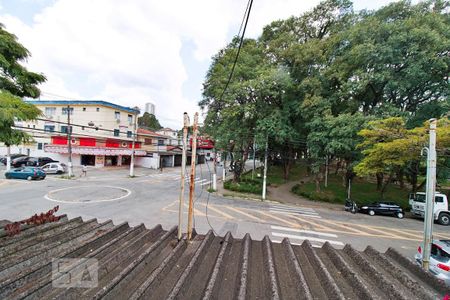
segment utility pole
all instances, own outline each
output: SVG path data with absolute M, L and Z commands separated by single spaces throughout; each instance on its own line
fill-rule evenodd
M 268 153 L 268 137 L 267 135 L 266 144 L 265 154 L 264 163 L 264 169 L 263 182 L 262 197 L 262 201 L 266 200 L 266 194 L 267 176 L 267 171 L 268 165 L 267 167 Z
M 223 158 L 223 168 L 222 173 L 223 171 L 222 178 L 223 183 L 225 182 L 226 178 L 226 162 L 227 154 L 226 152 L 222 152 Z
M 178 240 L 180 241 L 182 237 L 182 222 L 183 214 L 184 200 L 185 178 L 186 163 L 187 151 L 187 136 L 189 124 L 190 122 L 188 114 L 185 111 L 183 118 L 183 137 L 182 141 L 183 145 L 182 151 L 182 155 L 181 178 L 181 187 L 179 203 L 179 209 L 178 232 Z
M 130 165 L 130 172 L 129 176 L 132 177 L 134 177 L 134 170 L 135 152 L 135 144 L 137 132 L 137 124 L 138 114 L 139 108 L 137 107 L 133 108 L 136 110 L 134 123 L 133 132 L 132 149 Z
M 196 112 L 194 116 L 193 130 L 192 141 L 192 150 L 191 165 L 190 184 L 189 199 L 188 222 L 188 228 L 187 232 L 188 236 L 188 240 L 191 240 L 192 236 L 193 210 L 193 202 L 195 186 L 195 182 L 196 160 L 197 137 L 198 116 L 198 113 Z
M 325 189 L 328 185 L 328 153 L 326 156 L 326 160 L 325 175 L 325 181 L 324 183 Z
M 69 178 L 73 176 L 72 154 L 71 139 L 71 133 L 70 118 L 71 110 L 70 112 L 70 107 L 68 104 L 67 109 L 67 131 L 68 149 L 69 158 L 68 165 L 68 174 Z
M 212 181 L 213 179 L 212 187 L 215 192 L 217 189 L 217 151 L 215 148 L 214 153 L 214 171 Z
M 436 171 L 436 123 L 436 119 L 430 119 L 429 142 L 429 147 L 425 148 L 427 152 L 427 168 L 426 191 L 426 204 L 424 226 L 424 245 L 422 262 L 422 266 L 425 270 L 429 270 L 429 264 L 431 248 L 432 238 L 432 234 L 434 218 L 434 205 L 435 193 Z
M 255 139 L 254 137 L 253 148 L 253 166 L 252 175 L 252 179 L 254 179 L 254 175 L 256 167 L 255 154 L 256 156 L 256 146 Z

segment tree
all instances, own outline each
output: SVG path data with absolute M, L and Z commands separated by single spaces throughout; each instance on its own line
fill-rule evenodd
M 46 79 L 44 75 L 28 71 L 21 63 L 25 61 L 30 56 L 30 52 L 18 42 L 16 36 L 4 30 L 4 26 L 0 23 L 0 68 L 1 72 L 0 77 L 0 90 L 7 91 L 14 95 L 21 97 L 28 97 L 35 98 L 39 97 L 40 93 L 37 85 L 45 81 Z
M 359 134 L 364 140 L 358 146 L 363 149 L 363 158 L 355 168 L 356 173 L 361 176 L 372 175 L 378 175 L 377 178 L 381 178 L 381 196 L 383 197 L 388 186 L 396 176 L 399 181 L 401 181 L 400 174 L 404 174 L 405 170 L 409 172 L 408 178 L 411 184 L 413 193 L 417 190 L 417 178 L 419 174 L 420 153 L 422 149 L 428 145 L 428 133 L 429 123 L 427 122 L 422 126 L 407 130 L 404 120 L 398 116 L 390 118 L 369 122 L 367 128 L 360 131 Z M 450 146 L 450 121 L 446 118 L 438 120 L 437 137 L 437 149 L 448 149 Z M 416 167 L 412 167 L 415 163 Z
M 15 121 L 21 121 L 34 120 L 43 113 L 35 106 L 27 103 L 19 98 L 10 94 L 9 92 L 0 91 L 0 142 L 3 142 L 7 146 L 8 156 L 10 155 L 10 146 L 14 145 L 18 145 L 22 143 L 31 140 L 31 137 L 25 132 L 13 128 Z
M 158 130 L 162 128 L 158 120 L 154 115 L 147 112 L 145 112 L 142 117 L 138 117 L 138 123 L 139 127 L 147 128 L 151 130 Z

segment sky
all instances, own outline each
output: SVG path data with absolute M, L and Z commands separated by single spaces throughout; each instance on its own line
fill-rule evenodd
M 156 104 L 156 116 L 163 126 L 178 129 L 182 127 L 183 112 L 188 112 L 191 116 L 197 111 L 202 114 L 197 104 L 202 94 L 202 85 L 213 55 L 226 46 L 239 29 L 247 0 L 127 0 L 0 0 L 0 21 L 8 31 L 16 35 L 20 41 L 33 55 L 24 63 L 31 71 L 43 73 L 48 80 L 40 86 L 42 100 L 103 100 L 130 107 L 138 106 L 143 110 L 147 101 Z M 257 38 L 261 33 L 263 27 L 273 21 L 299 15 L 317 5 L 320 1 L 280 0 L 254 0 L 245 37 Z M 380 8 L 392 1 L 386 0 L 369 1 L 359 0 L 354 2 L 355 10 Z

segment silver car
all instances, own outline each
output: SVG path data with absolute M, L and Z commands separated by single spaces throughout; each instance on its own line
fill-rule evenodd
M 431 248 L 429 267 L 429 271 L 433 274 L 438 278 L 450 286 L 450 240 L 433 240 Z M 422 266 L 422 261 L 423 243 L 418 248 L 418 252 L 415 256 L 416 262 Z
M 61 163 L 49 163 L 40 168 L 47 174 L 61 174 L 66 172 L 67 168 L 65 164 Z

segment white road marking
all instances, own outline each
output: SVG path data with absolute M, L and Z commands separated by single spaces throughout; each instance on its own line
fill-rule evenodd
M 311 208 L 305 207 L 290 206 L 280 205 L 273 204 L 269 206 L 272 208 L 288 209 L 292 209 L 296 210 L 295 209 L 307 211 L 311 211 L 314 212 L 315 210 Z
M 199 185 L 201 185 L 202 186 L 210 184 L 212 181 L 208 181 L 206 182 L 205 182 Z
M 296 213 L 301 213 L 313 215 L 318 215 L 318 213 L 313 211 L 294 210 L 282 209 L 270 207 L 270 210 L 273 211 L 287 212 Z
M 312 234 L 330 237 L 335 238 L 339 237 L 335 234 L 319 232 L 307 230 L 303 230 L 294 228 L 283 227 L 281 226 L 271 225 L 271 228 L 274 230 L 288 231 L 300 233 Z
M 316 218 L 321 219 L 322 217 L 318 215 L 314 215 L 306 213 L 293 212 L 289 212 L 274 210 L 271 209 L 270 212 L 280 213 L 290 215 L 296 215 L 304 217 Z
M 276 237 L 286 237 L 290 239 L 307 240 L 324 243 L 327 242 L 337 245 L 341 246 L 345 245 L 342 242 L 324 239 L 306 236 L 297 235 L 289 234 L 284 233 L 272 232 L 272 235 Z

